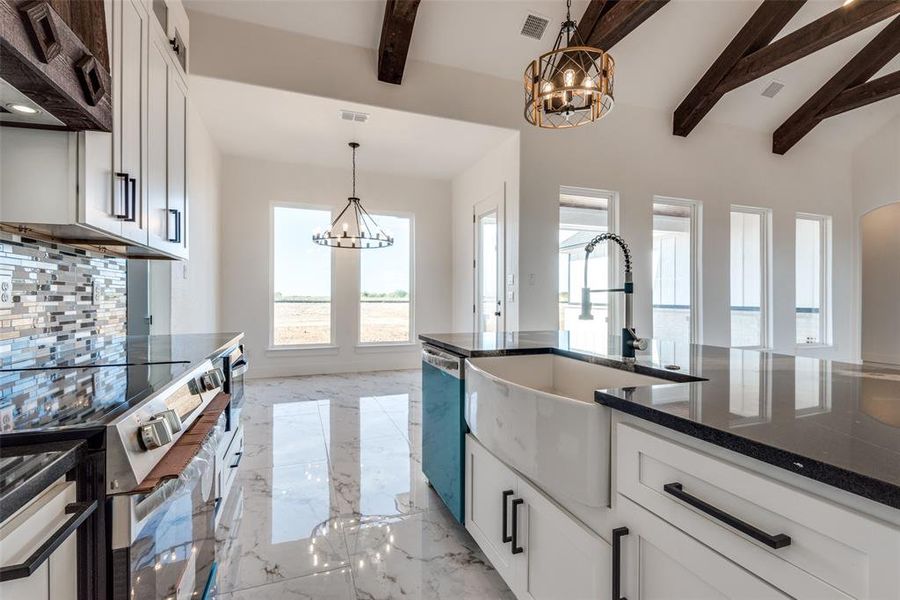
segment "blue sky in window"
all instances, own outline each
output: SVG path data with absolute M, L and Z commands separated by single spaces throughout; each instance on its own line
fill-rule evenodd
M 274 207 L 274 292 L 283 296 L 297 296 L 330 297 L 331 279 L 331 252 L 344 251 L 332 249 L 314 244 L 311 239 L 315 230 L 324 231 L 330 224 L 332 216 L 329 210 L 284 207 Z M 372 293 L 387 293 L 399 290 L 410 291 L 409 276 L 410 224 L 409 218 L 373 215 L 379 225 L 387 233 L 395 237 L 395 245 L 385 248 L 359 251 L 361 256 L 361 291 Z

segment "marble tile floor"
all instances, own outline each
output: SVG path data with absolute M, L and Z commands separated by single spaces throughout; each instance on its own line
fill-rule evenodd
M 317 376 L 247 381 L 243 420 L 246 448 L 218 531 L 219 569 L 216 598 L 223 600 L 314 599 L 513 599 L 513 595 L 462 526 L 456 523 L 427 483 L 421 471 L 421 371 L 396 371 L 375 373 Z

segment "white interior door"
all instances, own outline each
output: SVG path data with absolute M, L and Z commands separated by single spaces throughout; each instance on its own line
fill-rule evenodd
M 474 236 L 474 315 L 474 331 L 479 332 L 492 333 L 505 331 L 505 301 L 504 296 L 505 260 L 505 191 L 502 189 L 475 205 L 473 214 Z

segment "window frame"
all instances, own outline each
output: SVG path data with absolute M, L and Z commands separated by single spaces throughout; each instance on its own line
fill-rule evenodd
M 813 213 L 797 212 L 794 219 L 794 240 L 795 246 L 794 271 L 794 343 L 796 349 L 828 348 L 833 347 L 833 324 L 832 317 L 833 289 L 832 282 L 833 260 L 833 216 Z M 819 231 L 819 242 L 820 272 L 819 283 L 820 304 L 819 341 L 812 343 L 801 343 L 797 341 L 796 327 L 797 323 L 797 296 L 796 283 L 797 279 L 796 266 L 797 220 L 814 221 L 818 223 Z
M 415 214 L 409 211 L 375 210 L 370 213 L 377 223 L 379 216 L 387 217 L 404 218 L 409 221 L 409 332 L 407 340 L 401 341 L 386 341 L 366 342 L 362 341 L 362 277 L 363 273 L 362 264 L 362 253 L 357 260 L 357 271 L 356 278 L 357 284 L 356 305 L 357 324 L 356 341 L 356 348 L 362 350 L 383 347 L 392 347 L 415 345 L 416 335 L 415 325 L 416 321 L 415 301 L 416 295 L 415 261 L 416 247 L 416 223 Z M 377 252 L 378 248 L 369 250 Z
M 772 274 L 773 270 L 772 257 L 772 238 L 773 212 L 771 208 L 749 206 L 745 205 L 732 205 L 728 216 L 735 212 L 759 216 L 761 224 L 760 241 L 760 259 L 761 265 L 760 298 L 760 344 L 748 346 L 730 346 L 737 348 L 762 350 L 771 348 L 773 336 L 771 313 L 772 301 Z M 731 321 L 730 314 L 731 308 L 730 287 L 732 274 L 729 267 L 729 345 L 733 339 L 730 329 Z M 729 230 L 729 248 L 731 240 L 731 235 Z
M 651 253 L 654 209 L 654 204 L 665 204 L 687 208 L 690 212 L 691 234 L 690 246 L 691 258 L 690 281 L 691 281 L 690 336 L 689 344 L 703 344 L 702 303 L 702 238 L 703 206 L 702 202 L 697 200 L 659 195 L 653 195 L 650 209 L 651 241 Z M 653 291 L 653 280 L 652 273 L 650 278 L 651 284 L 651 329 L 655 338 L 652 295 Z
M 275 270 L 275 224 L 274 213 L 277 208 L 316 210 L 326 212 L 330 215 L 329 222 L 335 218 L 335 208 L 329 205 L 278 201 L 271 201 L 269 208 L 268 287 L 268 332 L 267 351 L 273 352 L 294 351 L 323 351 L 327 353 L 338 349 L 336 342 L 336 313 L 334 306 L 336 283 L 336 261 L 335 252 L 330 249 L 330 324 L 329 328 L 330 338 L 327 343 L 293 344 L 275 344 L 274 317 L 275 292 L 274 288 Z M 309 232 L 309 242 L 312 243 L 312 232 Z
M 560 202 L 563 195 L 579 196 L 588 198 L 603 199 L 607 201 L 607 232 L 619 234 L 619 192 L 613 190 L 562 185 L 561 184 L 557 198 L 557 236 L 562 224 L 559 220 Z M 608 301 L 608 312 L 607 331 L 612 332 L 622 330 L 624 320 L 622 298 L 617 294 L 610 294 Z M 616 258 L 617 252 L 609 252 L 607 256 L 608 264 L 608 273 L 607 288 L 616 288 L 624 276 L 619 267 L 619 262 Z M 578 288 L 575 297 L 576 303 L 580 304 L 581 288 Z M 570 277 L 568 284 L 571 288 L 571 255 L 568 268 Z M 571 304 L 573 300 L 572 292 L 569 288 L 569 298 Z M 557 313 L 559 305 L 558 295 L 559 291 L 557 288 Z M 557 327 L 561 327 L 562 323 L 557 322 Z

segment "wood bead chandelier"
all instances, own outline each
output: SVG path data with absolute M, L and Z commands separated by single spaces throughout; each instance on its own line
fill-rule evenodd
M 362 205 L 360 199 L 356 195 L 356 149 L 361 145 L 355 141 L 348 144 L 352 149 L 352 196 L 348 198 L 348 203 L 334 220 L 327 231 L 313 233 L 313 242 L 320 245 L 338 248 L 359 249 L 381 248 L 393 245 L 395 239 L 384 232 L 376 223 Z
M 570 18 L 571 0 L 567 0 L 567 19 L 562 25 L 552 51 L 543 54 L 529 64 L 524 73 L 525 101 L 525 118 L 531 124 L 542 128 L 555 129 L 575 127 L 598 120 L 607 114 L 614 106 L 614 59 L 603 50 L 585 45 L 577 31 L 575 22 Z

